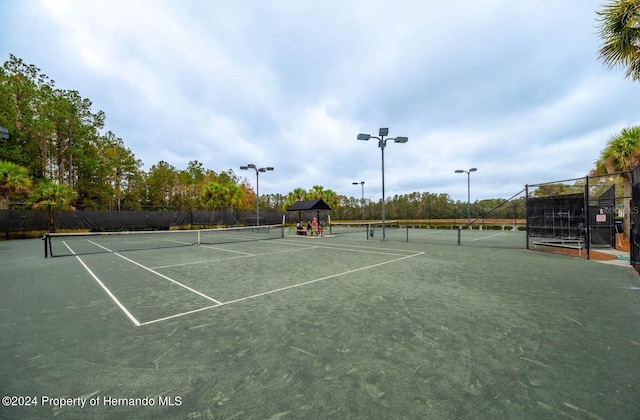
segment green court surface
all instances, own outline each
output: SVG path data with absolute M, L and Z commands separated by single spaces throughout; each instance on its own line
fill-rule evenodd
M 224 419 L 640 419 L 640 280 L 632 268 L 543 253 L 499 244 L 518 237 L 486 232 L 486 241 L 497 241 L 494 246 L 472 246 L 470 238 L 459 247 L 449 239 L 437 241 L 442 232 L 422 232 L 434 241 L 402 241 L 401 230 L 384 242 L 356 233 L 321 238 L 288 236 L 282 239 L 44 258 L 43 241 L 36 239 L 0 242 L 0 379 L 3 401 L 0 418 L 19 419 L 153 418 Z

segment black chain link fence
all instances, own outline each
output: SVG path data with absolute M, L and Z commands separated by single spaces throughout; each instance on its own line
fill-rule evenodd
M 640 164 L 630 171 L 631 183 L 632 191 L 630 211 L 630 255 L 631 265 L 640 273 L 640 213 L 639 209 L 640 203 Z

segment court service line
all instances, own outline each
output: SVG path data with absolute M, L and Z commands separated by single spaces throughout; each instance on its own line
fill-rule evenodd
M 279 253 L 292 252 L 302 250 L 318 248 L 315 246 L 308 246 L 310 247 L 283 250 L 271 252 L 252 254 L 242 255 L 215 259 L 211 259 L 200 261 L 191 262 L 151 267 L 153 269 L 158 269 L 178 267 L 192 265 L 231 260 L 243 258 L 262 256 L 275 254 Z
M 63 243 L 72 254 L 76 256 L 77 259 L 85 269 L 93 278 L 122 311 L 131 321 L 135 326 L 140 326 L 141 324 L 130 312 L 101 281 L 84 262 L 73 250 L 67 243 L 65 240 Z
M 316 246 L 326 247 L 331 248 L 336 247 L 357 248 L 377 250 L 394 251 L 405 252 L 407 253 L 414 252 L 416 251 L 410 250 L 398 249 L 388 248 L 373 246 L 362 245 L 340 244 L 334 244 L 332 245 L 328 242 L 324 244 L 316 244 Z M 296 244 L 300 244 L 302 240 L 282 239 L 275 241 L 279 243 Z M 383 242 L 380 240 L 371 240 L 368 242 Z M 385 243 L 389 243 L 389 241 L 385 241 Z
M 248 256 L 252 256 L 255 255 L 250 253 L 238 251 L 222 248 L 220 248 L 208 245 L 200 245 L 201 247 L 211 249 L 223 251 L 232 253 L 236 253 Z
M 128 258 L 103 246 L 92 241 L 88 241 L 95 245 L 108 251 L 113 254 L 134 264 L 142 268 L 167 280 L 196 294 L 218 304 L 222 303 L 196 290 L 191 288 L 156 271 L 139 263 Z
M 82 265 L 93 278 L 103 289 L 107 294 L 115 303 L 121 310 L 131 321 L 135 326 L 140 326 L 142 325 L 129 311 L 111 292 L 92 271 L 84 262 L 80 257 L 76 255 L 76 257 Z
M 238 256 L 233 256 L 220 258 L 216 259 L 209 259 L 201 261 L 190 262 L 173 264 L 160 266 L 149 267 L 154 270 L 159 269 L 178 267 L 186 266 L 191 265 L 204 264 L 208 263 L 215 262 L 230 260 L 245 258 L 249 258 L 249 255 L 236 255 Z
M 412 255 L 407 255 L 391 260 L 378 263 L 339 273 L 308 281 L 260 293 L 249 296 L 228 301 L 218 306 L 223 306 L 271 294 L 307 285 L 326 280 L 365 270 L 371 269 L 377 267 L 391 263 L 414 257 L 425 254 L 423 251 Z
M 330 279 L 361 271 L 377 267 L 398 261 L 418 256 L 424 254 L 424 252 L 419 252 L 411 255 L 405 255 L 399 258 L 351 270 L 300 283 L 248 296 L 220 303 L 219 305 L 213 305 L 206 308 L 201 308 L 197 310 L 190 311 L 150 321 L 145 322 L 139 325 L 147 325 L 179 317 L 208 309 L 215 308 L 256 298 L 311 284 Z
M 175 280 L 152 269 L 141 264 L 122 255 L 118 253 L 114 252 L 113 254 L 142 268 L 150 272 L 171 282 L 204 298 L 213 302 L 219 305 L 223 303 L 198 291 Z
M 470 240 L 470 242 L 474 241 L 481 240 L 489 238 L 500 235 L 503 235 L 507 232 L 501 232 L 499 233 L 498 233 L 490 235 L 483 237 L 478 238 Z
M 361 252 L 366 253 L 379 254 L 391 256 L 403 256 L 407 253 L 412 253 L 417 252 L 412 250 L 393 249 L 385 248 L 371 247 L 355 245 L 340 244 L 338 245 L 317 245 L 316 248 L 321 248 L 341 251 L 339 250 L 354 252 Z M 395 253 L 396 252 L 401 252 L 405 254 Z M 286 242 L 289 243 L 294 243 L 292 242 Z
M 157 319 L 140 323 L 139 326 L 143 326 L 152 324 L 184 316 L 203 311 L 211 309 L 217 307 L 221 306 L 223 304 L 217 304 L 215 305 L 211 305 L 206 307 L 200 308 L 182 313 L 172 315 Z
M 256 256 L 262 256 L 276 254 L 281 253 L 294 252 L 303 250 L 307 250 L 316 249 L 320 247 L 318 246 L 306 246 L 304 247 L 300 247 L 289 249 L 262 253 L 254 254 Z

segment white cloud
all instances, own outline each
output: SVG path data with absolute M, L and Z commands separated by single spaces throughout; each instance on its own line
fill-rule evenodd
M 182 4 L 166 1 L 122 1 L 40 0 L 41 7 L 11 6 L 12 22 L 35 22 L 28 26 L 10 23 L 11 38 L 0 39 L 0 52 L 12 53 L 39 67 L 63 89 L 76 89 L 107 114 L 107 126 L 149 167 L 163 159 L 181 169 L 191 160 L 200 160 L 208 169 L 225 170 L 251 162 L 277 167 L 261 181 L 261 192 L 285 193 L 299 186 L 308 188 L 317 183 L 340 193 L 359 197 L 360 189 L 350 183 L 365 180 L 365 195 L 375 200 L 381 193 L 381 153 L 374 141 L 358 142 L 355 135 L 388 126 L 392 136 L 407 135 L 410 141 L 403 145 L 389 144 L 385 152 L 386 195 L 423 191 L 450 193 L 456 200 L 466 198 L 466 182 L 453 170 L 475 166 L 474 191 L 480 196 L 508 196 L 523 184 L 586 174 L 609 137 L 626 125 L 640 123 L 636 111 L 640 105 L 636 84 L 624 79 L 620 71 L 606 69 L 597 60 L 596 10 L 602 6 L 596 1 L 534 2 L 521 3 L 502 0 L 431 2 L 400 0 L 393 2 L 355 0 L 308 3 L 285 0 L 263 3 L 192 1 Z

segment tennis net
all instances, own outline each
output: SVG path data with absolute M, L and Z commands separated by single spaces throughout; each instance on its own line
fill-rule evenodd
M 330 234 L 360 233 L 369 237 L 372 231 L 374 232 L 382 229 L 382 221 L 370 221 L 368 222 L 331 222 L 330 226 Z M 385 221 L 385 229 L 390 229 L 399 228 L 399 224 L 398 220 L 392 220 L 390 221 Z
M 231 243 L 283 238 L 284 234 L 284 225 L 267 225 L 263 226 L 188 230 L 105 232 L 59 233 L 47 233 L 43 238 L 45 245 L 45 257 L 79 255 L 140 250 L 170 248 L 185 246 Z

